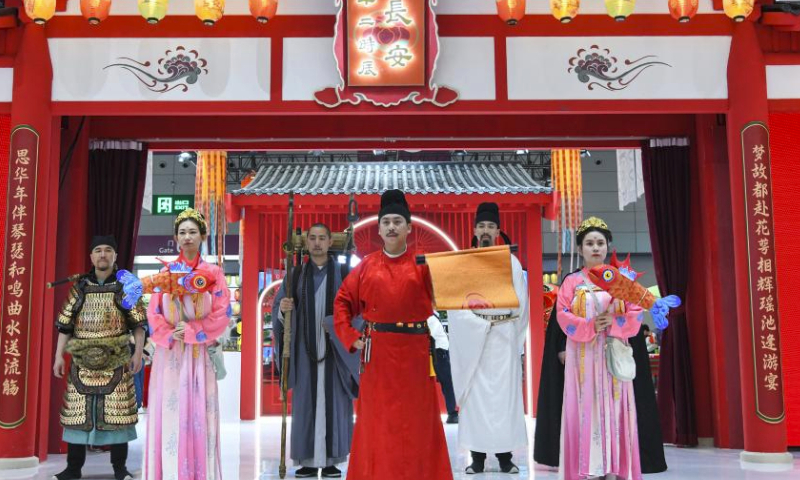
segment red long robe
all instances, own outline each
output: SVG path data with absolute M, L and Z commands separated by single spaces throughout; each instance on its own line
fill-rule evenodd
M 430 374 L 428 335 L 372 332 L 371 360 L 362 374 L 356 422 L 347 475 L 348 480 L 447 480 L 453 477 L 438 405 L 435 380 Z M 416 265 L 414 253 L 409 251 L 394 259 L 381 252 L 368 255 L 347 277 L 337 295 L 334 307 L 335 330 L 343 345 L 350 346 L 362 335 L 350 323 L 354 316 L 360 314 L 368 321 L 379 323 L 424 323 L 433 311 L 428 267 Z

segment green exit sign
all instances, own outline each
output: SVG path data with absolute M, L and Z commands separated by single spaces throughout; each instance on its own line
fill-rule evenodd
M 152 211 L 151 209 L 153 215 L 172 215 L 177 214 L 189 208 L 194 208 L 194 195 L 153 195 Z

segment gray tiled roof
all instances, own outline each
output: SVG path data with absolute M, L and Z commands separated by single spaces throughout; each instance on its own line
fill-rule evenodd
M 481 193 L 504 194 L 552 193 L 552 188 L 537 184 L 524 169 L 521 163 L 513 162 L 394 162 L 354 163 L 306 163 L 298 164 L 278 163 L 262 165 L 253 181 L 246 187 L 232 191 L 232 195 L 283 195 L 292 191 L 298 195 L 379 194 L 389 189 L 399 188 L 408 194 L 477 194 Z

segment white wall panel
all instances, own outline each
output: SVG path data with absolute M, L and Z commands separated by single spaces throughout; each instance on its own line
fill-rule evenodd
M 434 78 L 436 84 L 447 86 L 458 91 L 460 100 L 495 100 L 495 96 L 494 54 L 494 39 L 490 37 L 441 37 L 440 42 L 440 53 Z
M 13 68 L 0 68 L 0 102 L 9 102 L 12 100 L 13 86 Z
M 795 99 L 800 98 L 800 65 L 769 65 L 766 67 L 767 85 L 768 99 Z
M 283 100 L 292 101 L 309 101 L 314 100 L 314 93 L 325 88 L 337 85 L 340 81 L 333 52 L 333 37 L 329 38 L 285 38 L 283 42 L 284 47 L 283 62 Z
M 631 99 L 727 99 L 726 71 L 731 37 L 711 36 L 706 37 L 512 37 L 507 39 L 508 63 L 508 95 L 511 100 L 543 100 L 574 99 L 586 100 Z M 569 72 L 570 59 L 578 56 L 577 52 L 582 49 L 588 50 L 594 45 L 598 46 L 597 52 L 614 61 L 608 76 L 617 77 L 639 65 L 649 62 L 662 62 L 669 65 L 654 65 L 649 68 L 641 68 L 621 78 L 627 84 L 612 81 L 612 91 L 602 88 L 607 82 L 592 78 L 586 83 L 581 82 L 574 71 Z M 635 62 L 627 66 L 626 61 Z M 603 49 L 611 50 L 608 55 Z
M 48 40 L 54 72 L 53 87 L 53 101 L 269 101 L 270 79 L 270 38 L 117 38 L 100 40 L 89 38 L 57 38 Z M 156 93 L 147 88 L 146 83 L 172 76 L 163 67 L 163 63 L 174 57 L 179 46 L 183 46 L 185 54 L 193 58 L 192 49 L 208 63 L 204 67 L 207 72 L 199 75 L 193 85 L 184 79 L 173 82 L 158 82 L 154 88 L 159 89 L 166 85 L 170 90 L 163 93 Z M 182 87 L 170 88 L 182 84 L 186 84 L 186 92 Z M 161 74 L 157 71 L 162 64 Z M 128 67 L 110 66 L 114 64 Z

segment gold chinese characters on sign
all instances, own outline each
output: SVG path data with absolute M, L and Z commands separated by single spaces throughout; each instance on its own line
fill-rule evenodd
M 352 86 L 421 86 L 425 84 L 425 30 L 426 0 L 348 0 L 347 21 L 348 84 Z
M 31 296 L 35 206 L 34 202 L 38 148 L 38 134 L 29 127 L 22 126 L 15 129 L 11 134 L 11 153 L 9 161 L 9 176 L 7 186 L 7 218 L 5 234 L 5 258 L 2 274 L 2 321 L 0 325 L 0 402 L 3 406 L 0 416 L 0 428 L 15 428 L 25 419 L 26 380 L 28 361 L 29 330 L 31 311 Z
M 756 393 L 756 413 L 764 421 L 770 423 L 780 422 L 784 417 L 782 393 L 777 289 L 774 247 L 770 166 L 769 157 L 769 140 L 767 127 L 758 121 L 745 126 L 742 133 L 743 173 L 744 178 L 745 212 L 747 228 L 750 301 L 750 315 L 753 339 L 754 384 Z

